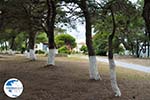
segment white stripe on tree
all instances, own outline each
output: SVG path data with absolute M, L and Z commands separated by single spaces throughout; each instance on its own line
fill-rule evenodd
M 36 60 L 35 50 L 34 49 L 30 49 L 29 51 L 29 55 L 31 60 Z
M 89 69 L 90 79 L 98 80 L 101 79 L 101 78 L 99 74 L 97 65 L 96 56 L 89 56 L 89 62 L 90 64 Z
M 48 58 L 48 65 L 55 65 L 55 61 L 56 49 L 49 49 Z
M 113 59 L 109 59 L 110 75 L 111 85 L 114 92 L 115 92 L 115 96 L 121 96 L 121 93 L 119 88 L 117 84 L 116 75 L 115 66 L 116 68 L 115 63 Z

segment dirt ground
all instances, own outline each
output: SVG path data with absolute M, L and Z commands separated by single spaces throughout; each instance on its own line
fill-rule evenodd
M 12 78 L 17 78 L 22 81 L 22 82 L 24 86 L 24 90 L 21 96 L 14 100 L 150 100 L 150 74 L 148 74 L 131 70 L 124 69 L 118 67 L 117 70 L 117 77 L 119 86 L 122 92 L 122 96 L 118 98 L 119 97 L 114 97 L 114 95 L 111 88 L 109 77 L 108 69 L 108 65 L 101 63 L 98 64 L 99 68 L 99 72 L 101 73 L 102 80 L 97 81 L 89 80 L 88 67 L 88 61 L 79 59 L 68 58 L 62 57 L 57 57 L 56 60 L 56 66 L 50 67 L 45 67 L 46 63 L 46 57 L 38 57 L 38 61 L 30 61 L 26 58 L 22 56 L 1 56 L 0 59 L 0 100 L 12 100 L 5 95 L 3 91 L 3 85 L 7 79 Z

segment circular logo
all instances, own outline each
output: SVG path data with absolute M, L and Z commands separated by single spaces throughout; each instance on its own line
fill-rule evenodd
M 10 78 L 12 79 L 7 80 L 4 85 L 4 91 L 7 96 L 11 98 L 16 98 L 22 94 L 23 90 L 23 85 L 20 80 L 19 80 L 15 78 Z

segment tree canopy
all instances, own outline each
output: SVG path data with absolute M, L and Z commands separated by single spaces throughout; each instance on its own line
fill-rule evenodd
M 59 48 L 63 46 L 66 46 L 70 49 L 72 49 L 76 47 L 76 45 L 75 38 L 68 34 L 59 34 L 61 35 L 57 35 L 55 38 L 56 46 Z
M 106 38 L 108 38 L 109 32 L 110 34 L 112 30 L 112 26 L 111 13 L 111 9 L 114 13 L 115 20 L 116 26 L 116 33 L 114 37 L 114 40 L 113 47 L 118 49 L 120 44 L 123 44 L 126 50 L 128 50 L 132 52 L 137 52 L 138 46 L 137 47 L 138 44 L 140 48 L 140 43 L 147 44 L 148 38 L 145 36 L 144 31 L 144 21 L 141 15 L 142 15 L 142 8 L 145 3 L 144 2 L 139 0 L 136 4 L 132 4 L 132 2 L 128 0 L 104 0 L 100 2 L 99 2 L 95 0 L 87 0 L 87 5 L 88 9 L 84 9 L 86 8 L 84 4 L 83 0 L 56 0 L 58 1 L 50 0 L 1 0 L 0 3 L 0 26 L 1 42 L 4 41 L 10 41 L 10 45 L 14 37 L 16 38 L 19 34 L 23 32 L 28 34 L 35 33 L 40 33 L 44 31 L 47 35 L 48 36 L 54 28 L 54 32 L 55 34 L 59 33 L 56 31 L 64 31 L 63 26 L 66 26 L 70 28 L 75 28 L 77 22 L 81 22 L 82 23 L 86 21 L 87 14 L 87 10 L 89 14 L 90 20 L 89 18 L 92 27 L 94 28 L 94 32 L 97 34 L 106 34 Z M 99 36 L 101 41 L 105 41 L 104 45 L 100 46 L 101 43 L 94 43 L 96 51 L 100 51 L 101 46 L 104 50 L 108 48 L 107 41 L 106 39 L 102 40 L 103 36 Z M 55 5 L 55 10 L 54 12 L 50 12 L 48 15 L 49 8 L 53 9 Z M 55 18 L 55 21 L 53 22 L 52 15 L 49 14 L 51 13 L 56 13 L 54 14 Z M 50 3 L 54 2 L 53 5 L 47 5 L 48 1 Z M 49 40 L 52 40 L 54 36 L 50 36 Z M 12 30 L 15 32 L 8 32 L 8 30 Z M 29 36 L 25 36 L 25 38 L 29 38 Z M 95 38 L 99 35 L 95 35 L 94 38 Z M 93 39 L 98 42 L 98 37 L 97 40 Z M 49 41 L 49 44 L 53 42 Z M 43 42 L 42 38 L 40 40 Z M 143 7 L 146 8 L 146 5 Z M 37 37 L 40 38 L 40 35 Z M 147 13 L 143 13 L 143 15 L 145 14 Z M 41 38 L 43 37 L 41 34 Z M 55 25 L 50 24 L 52 23 Z M 115 49 L 114 52 L 116 52 Z M 144 1 L 147 2 L 149 1 Z

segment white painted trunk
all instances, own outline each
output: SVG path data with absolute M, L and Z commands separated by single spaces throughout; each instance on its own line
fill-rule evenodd
M 26 58 L 30 58 L 29 52 L 26 50 L 24 53 L 24 55 Z
M 89 62 L 90 64 L 89 69 L 90 79 L 98 80 L 101 79 L 101 78 L 99 74 L 97 65 L 96 56 L 89 56 Z
M 115 66 L 116 68 L 115 63 L 113 59 L 109 59 L 110 75 L 111 85 L 114 92 L 115 92 L 115 96 L 121 96 L 121 93 L 119 88 L 117 84 L 116 75 Z
M 55 65 L 55 61 L 56 49 L 49 49 L 48 58 L 48 65 Z
M 29 51 L 29 55 L 31 60 L 36 60 L 36 57 L 34 49 L 30 49 Z

